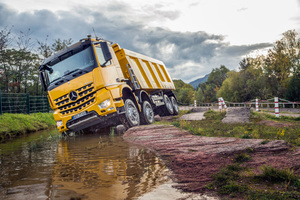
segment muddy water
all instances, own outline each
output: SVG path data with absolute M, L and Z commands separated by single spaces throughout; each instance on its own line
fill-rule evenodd
M 103 133 L 91 134 L 59 139 L 55 130 L 36 133 L 24 138 L 19 138 L 4 144 L 0 144 L 0 199 L 65 199 L 102 199 L 106 200 L 113 199 L 134 199 L 148 192 L 157 186 L 169 180 L 167 177 L 168 171 L 159 158 L 147 150 L 129 144 L 124 142 L 121 136 L 109 136 L 109 133 Z

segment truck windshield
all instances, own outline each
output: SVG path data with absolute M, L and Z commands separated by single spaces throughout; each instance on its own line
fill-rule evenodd
M 71 73 L 78 70 L 93 66 L 94 64 L 94 57 L 92 52 L 92 48 L 91 46 L 87 48 L 59 62 L 52 66 L 51 67 L 53 70 L 52 74 L 48 71 L 47 71 L 50 83 L 54 82 L 62 77 Z

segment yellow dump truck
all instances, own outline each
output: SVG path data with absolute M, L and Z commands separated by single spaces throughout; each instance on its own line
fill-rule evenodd
M 88 36 L 88 37 L 61 51 L 44 60 L 39 68 L 40 74 L 40 79 L 44 90 L 47 91 L 50 105 L 54 112 L 54 117 L 58 130 L 62 133 L 74 132 L 95 127 L 103 127 L 112 126 L 123 123 L 126 128 L 143 124 L 151 124 L 154 120 L 154 115 L 174 115 L 178 114 L 178 107 L 176 98 L 173 91 L 175 87 L 169 74 L 163 62 L 132 51 L 121 48 L 118 44 L 114 44 L 105 40 Z

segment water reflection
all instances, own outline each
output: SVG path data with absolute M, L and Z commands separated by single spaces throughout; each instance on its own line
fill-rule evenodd
M 53 190 L 51 198 L 58 199 L 64 199 L 66 195 L 73 198 L 92 199 L 131 199 L 147 192 L 155 186 L 166 181 L 166 168 L 159 159 L 147 150 L 141 149 L 134 146 L 129 146 L 120 136 L 116 137 L 102 136 L 93 134 L 93 135 L 77 137 L 66 141 L 61 140 L 58 146 L 56 164 L 53 169 Z
M 122 140 L 122 136 L 117 136 L 111 137 L 106 134 L 96 134 L 86 135 L 64 139 L 53 139 L 53 133 L 48 131 L 30 135 L 29 137 L 16 139 L 5 144 L 0 144 L 0 199 L 77 199 L 133 199 L 149 191 L 160 184 L 168 180 L 166 167 L 162 164 L 161 160 L 147 150 L 132 146 Z
M 50 131 L 43 131 L 24 137 L 18 138 L 4 144 L 0 144 L 0 199 L 14 200 L 19 199 L 47 199 L 49 195 L 49 189 L 51 185 L 51 170 L 55 160 L 58 140 L 50 139 L 58 136 L 56 130 L 52 130 Z

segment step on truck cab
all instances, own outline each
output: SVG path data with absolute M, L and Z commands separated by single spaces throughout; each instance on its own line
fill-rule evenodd
M 82 130 L 87 130 L 91 128 L 112 126 L 123 123 L 126 128 L 143 124 L 151 124 L 154 120 L 154 115 L 174 115 L 178 114 L 178 107 L 176 97 L 172 91 L 176 88 L 163 62 L 135 52 L 121 48 L 118 44 L 113 44 L 105 40 L 88 37 L 61 51 L 44 60 L 39 68 L 40 74 L 40 78 L 43 88 L 48 94 L 48 99 L 51 107 L 54 111 L 53 115 L 59 132 L 64 133 L 74 132 Z

